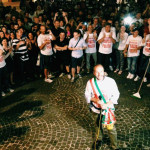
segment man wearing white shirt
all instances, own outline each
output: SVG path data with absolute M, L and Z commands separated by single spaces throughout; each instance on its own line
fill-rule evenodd
M 94 33 L 93 30 L 93 26 L 91 25 L 88 26 L 88 30 L 84 35 L 84 39 L 87 44 L 87 49 L 85 50 L 86 56 L 86 63 L 87 73 L 91 72 L 90 71 L 90 57 L 92 56 L 94 60 L 94 64 L 96 65 L 97 61 L 96 44 L 97 36 L 96 30 Z
M 116 36 L 115 32 L 111 32 L 111 26 L 108 22 L 105 26 L 105 31 L 101 31 L 99 35 L 98 40 L 97 40 L 100 45 L 99 47 L 98 56 L 98 64 L 102 64 L 104 67 L 105 71 L 109 71 L 110 56 L 112 52 L 112 47 L 116 40 Z
M 103 128 L 105 127 L 103 123 L 103 126 L 102 123 L 101 114 L 102 116 L 105 114 L 101 113 L 101 108 L 103 111 L 107 109 L 107 108 L 112 109 L 114 109 L 114 104 L 118 104 L 119 95 L 120 95 L 116 82 L 112 78 L 108 77 L 105 76 L 104 69 L 102 65 L 96 65 L 94 68 L 94 74 L 95 78 L 93 78 L 87 82 L 86 88 L 85 91 L 85 97 L 91 111 L 91 113 L 95 122 L 96 132 L 96 134 L 94 138 L 94 144 L 96 140 L 96 144 L 95 145 L 97 149 L 98 149 L 103 139 Z M 112 129 L 108 129 L 107 127 L 109 137 L 111 142 L 111 146 L 113 150 L 117 150 L 118 149 L 117 140 L 117 134 L 115 126 L 114 125 Z M 98 89 L 94 83 L 95 82 L 97 82 L 97 86 L 98 86 L 102 94 L 99 93 L 98 90 Z M 106 103 L 103 103 L 103 99 L 102 96 L 103 95 L 104 99 L 105 97 Z
M 49 79 L 48 78 L 50 67 L 50 65 L 52 62 L 51 63 L 52 59 L 53 52 L 52 47 L 52 40 L 55 40 L 55 38 L 51 31 L 49 31 L 49 34 L 45 34 L 46 30 L 46 27 L 43 25 L 41 25 L 40 30 L 41 34 L 39 35 L 37 40 L 38 46 L 40 49 L 42 60 L 41 58 L 42 62 L 41 62 L 42 64 L 41 65 L 43 66 L 45 78 L 45 82 L 51 83 L 52 81 L 53 80 Z
M 144 36 L 144 37 L 142 41 L 142 46 L 144 46 L 143 51 L 143 53 L 141 57 L 139 65 L 137 71 L 137 75 L 135 79 L 134 80 L 134 81 L 138 81 L 144 74 L 145 70 L 150 58 L 150 34 L 146 35 L 145 33 Z M 146 76 L 145 76 L 143 81 L 146 82 L 147 82 L 147 73 Z
M 72 50 L 71 58 L 71 62 L 72 70 L 71 68 L 72 77 L 71 82 L 74 82 L 75 76 L 75 72 L 77 67 L 77 73 L 79 78 L 81 78 L 80 71 L 82 61 L 83 57 L 83 50 L 86 49 L 86 45 L 87 46 L 83 38 L 80 37 L 80 31 L 76 30 L 75 32 L 74 30 L 73 37 L 74 38 L 70 39 L 68 48 L 70 49 L 68 50 Z
M 133 79 L 135 75 L 137 66 L 137 61 L 140 54 L 141 45 L 142 39 L 142 37 L 138 35 L 139 33 L 138 29 L 136 27 L 133 31 L 133 35 L 130 35 L 127 40 L 126 45 L 124 52 L 125 55 L 127 52 L 127 58 L 128 68 L 128 72 L 129 72 L 127 76 L 127 79 Z

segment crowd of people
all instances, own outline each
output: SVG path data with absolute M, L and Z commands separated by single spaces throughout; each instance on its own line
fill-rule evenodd
M 45 82 L 49 83 L 53 82 L 52 77 L 57 76 L 61 77 L 66 73 L 71 82 L 75 81 L 76 73 L 79 78 L 82 78 L 81 70 L 85 70 L 87 74 L 91 72 L 93 67 L 97 64 L 103 64 L 105 71 L 105 75 L 109 74 L 110 70 L 119 75 L 123 74 L 126 68 L 128 71 L 127 79 L 133 79 L 136 81 L 143 77 L 145 69 L 149 61 L 150 53 L 150 4 L 146 0 L 144 5 L 138 5 L 138 3 L 130 4 L 131 3 L 122 4 L 124 3 L 118 4 L 114 1 L 110 3 L 103 1 L 88 1 L 88 3 L 83 1 L 79 2 L 71 2 L 35 1 L 37 2 L 27 1 L 26 4 L 20 4 L 21 12 L 16 11 L 16 8 L 0 6 L 0 92 L 2 96 L 5 96 L 6 91 L 14 92 L 12 88 L 14 84 L 24 84 L 26 81 L 31 80 L 38 76 L 43 76 Z M 149 78 L 149 69 L 143 81 L 147 82 Z M 132 20 L 125 20 L 125 18 L 129 18 L 129 13 Z M 150 87 L 150 83 L 146 86 Z M 143 9 L 139 7 L 144 6 Z M 144 2 L 139 0 L 138 2 Z

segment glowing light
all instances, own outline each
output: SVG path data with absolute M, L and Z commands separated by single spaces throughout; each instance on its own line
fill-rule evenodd
M 129 25 L 133 24 L 132 23 L 133 18 L 130 16 L 128 16 L 124 18 L 124 24 Z

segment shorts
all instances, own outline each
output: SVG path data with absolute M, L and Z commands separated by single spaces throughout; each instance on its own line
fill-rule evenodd
M 65 52 L 57 52 L 56 55 L 57 61 L 59 65 L 64 64 L 62 65 L 69 66 L 70 66 L 70 54 Z
M 72 68 L 76 68 L 77 66 L 81 66 L 83 58 L 83 56 L 79 57 L 81 58 L 77 58 L 71 57 L 71 60 Z
M 50 68 L 52 61 L 52 56 L 50 55 L 42 55 L 41 53 L 41 60 L 40 64 L 41 62 L 40 66 L 41 65 L 43 69 L 50 69 Z

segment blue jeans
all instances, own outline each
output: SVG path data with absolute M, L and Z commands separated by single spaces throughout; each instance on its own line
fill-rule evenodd
M 137 65 L 138 56 L 134 57 L 129 57 L 127 58 L 128 68 L 129 73 L 134 74 L 136 73 Z
M 94 60 L 94 65 L 98 64 L 97 63 L 97 54 L 95 53 L 86 53 L 86 68 L 89 69 L 90 69 L 90 57 L 92 56 Z

